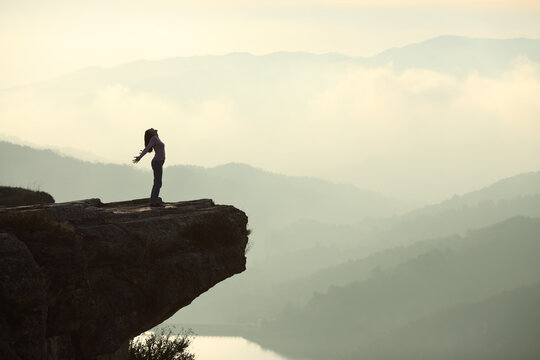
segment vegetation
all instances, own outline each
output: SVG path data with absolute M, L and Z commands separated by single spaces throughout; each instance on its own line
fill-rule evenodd
M 153 332 L 148 335 L 142 334 L 129 342 L 128 355 L 128 360 L 194 360 L 196 356 L 187 350 L 190 345 L 194 334 L 190 330 L 183 331 L 179 334 L 175 334 L 172 329 L 168 327 L 163 327 L 157 333 Z
M 539 288 L 520 288 L 540 283 L 540 172 L 519 175 L 474 192 L 398 216 L 381 217 L 375 200 L 364 199 L 358 192 L 306 179 L 282 177 L 235 164 L 210 169 L 176 166 L 168 167 L 168 183 L 183 185 L 168 187 L 164 196 L 173 199 L 212 198 L 218 203 L 232 203 L 249 213 L 251 226 L 257 226 L 256 248 L 249 255 L 249 270 L 213 289 L 211 296 L 203 296 L 170 320 L 185 323 L 255 324 L 240 334 L 261 344 L 298 357 L 345 359 L 444 358 L 425 354 L 439 354 L 447 349 L 448 358 L 495 358 L 493 352 L 509 358 L 526 358 L 518 349 L 528 349 L 537 359 L 540 352 L 536 339 L 526 338 L 537 333 Z M 135 196 L 147 185 L 150 174 L 115 165 L 92 164 L 61 157 L 53 153 L 28 149 L 0 142 L 0 149 L 18 162 L 28 164 L 28 173 L 17 167 L 5 174 L 8 184 L 40 174 L 39 182 L 65 199 L 101 197 L 104 201 Z M 56 223 L 45 215 L 29 215 L 12 219 L 7 208 L 0 216 L 0 225 L 28 232 L 33 228 L 41 232 L 52 231 L 64 226 L 66 236 L 70 234 L 69 225 Z M 202 242 L 223 239 L 224 243 L 232 230 L 217 220 L 213 227 L 194 222 L 183 230 L 185 236 L 201 238 Z M 151 340 L 166 346 L 162 334 Z M 365 218 L 364 206 L 371 211 L 372 218 Z M 62 169 L 70 169 L 70 176 L 65 175 Z M 250 238 L 245 251 L 252 247 Z
M 456 238 L 454 245 L 449 238 L 445 243 L 452 246 L 431 250 L 408 259 L 401 264 L 374 272 L 365 280 L 338 287 L 330 287 L 327 293 L 314 295 L 309 303 L 299 309 L 293 308 L 284 312 L 275 320 L 264 324 L 263 333 L 255 337 L 267 346 L 277 347 L 293 354 L 306 355 L 306 349 L 314 349 L 314 355 L 329 358 L 340 353 L 351 351 L 354 346 L 366 347 L 379 338 L 384 338 L 384 334 L 428 316 L 464 303 L 474 303 L 488 299 L 496 294 L 540 281 L 540 264 L 537 259 L 540 253 L 540 218 L 516 217 L 487 228 L 471 231 L 464 239 Z M 522 309 L 531 317 L 538 318 L 538 308 L 529 306 Z M 490 333 L 481 341 L 491 344 L 497 342 L 495 335 Z M 440 343 L 442 348 L 447 340 L 443 337 L 432 339 L 433 347 Z M 479 354 L 483 351 L 480 345 L 468 349 L 468 354 Z M 424 332 L 436 334 L 437 326 L 445 322 L 436 322 L 432 329 Z M 468 314 L 469 318 L 482 318 L 481 314 Z M 381 348 L 397 342 L 381 342 Z M 308 344 L 324 344 L 324 347 L 315 347 Z M 536 348 L 534 355 L 540 354 L 540 348 Z M 412 358 L 415 353 L 407 353 Z M 479 311 L 481 306 L 473 308 Z M 397 347 L 403 350 L 405 345 Z M 411 350 L 416 345 L 411 343 Z
M 404 326 L 390 331 L 384 334 L 374 342 L 361 347 L 347 358 L 360 359 L 412 360 L 421 358 L 445 360 L 458 359 L 464 360 L 495 359 L 538 359 L 539 352 L 538 337 L 540 330 L 540 283 L 532 286 L 523 287 L 510 291 L 506 291 L 481 302 L 475 303 L 463 304 L 435 313 Z
M 252 240 L 249 236 L 251 235 L 252 231 L 251 229 L 247 228 L 246 231 L 246 233 L 248 237 L 248 241 L 245 248 L 245 254 L 246 254 L 252 249 L 254 245 Z
M 53 197 L 49 194 L 45 192 L 41 191 L 35 191 L 18 187 L 0 186 L 0 205 L 9 207 L 16 206 L 20 206 L 38 204 L 46 204 L 55 202 Z

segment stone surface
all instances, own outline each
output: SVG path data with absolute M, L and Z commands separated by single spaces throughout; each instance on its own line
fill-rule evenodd
M 159 324 L 219 282 L 246 269 L 245 248 L 248 240 L 247 217 L 243 212 L 231 206 L 217 206 L 210 200 L 170 203 L 161 208 L 149 208 L 146 200 L 102 204 L 98 198 L 67 203 L 0 209 L 0 339 L 0 358 L 48 360 L 104 358 L 115 353 L 131 338 Z

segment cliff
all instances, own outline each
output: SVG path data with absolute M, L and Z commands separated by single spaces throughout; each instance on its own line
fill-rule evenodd
M 162 208 L 149 208 L 146 200 L 102 204 L 99 198 L 66 203 L 0 209 L 0 359 L 60 360 L 65 359 L 100 359 L 119 356 L 129 339 L 159 324 L 220 281 L 245 270 L 245 248 L 248 240 L 247 217 L 243 212 L 231 206 L 217 206 L 210 200 L 171 203 Z

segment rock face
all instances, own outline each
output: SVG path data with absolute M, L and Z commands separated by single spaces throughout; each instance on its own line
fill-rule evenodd
M 0 215 L 0 359 L 60 360 L 65 359 L 103 359 L 123 348 L 129 339 L 159 324 L 220 281 L 245 270 L 245 248 L 248 240 L 247 217 L 243 212 L 231 206 L 217 206 L 210 200 L 170 203 L 162 208 L 149 208 L 146 200 L 102 204 L 98 198 L 68 203 L 2 209 Z

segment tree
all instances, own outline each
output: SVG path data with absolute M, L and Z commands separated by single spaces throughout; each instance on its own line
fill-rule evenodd
M 152 332 L 149 334 L 144 333 L 130 340 L 128 350 L 128 360 L 195 360 L 195 355 L 187 350 L 193 339 L 194 333 L 190 330 L 183 330 L 178 334 L 174 334 L 172 328 L 164 327 L 158 332 Z

